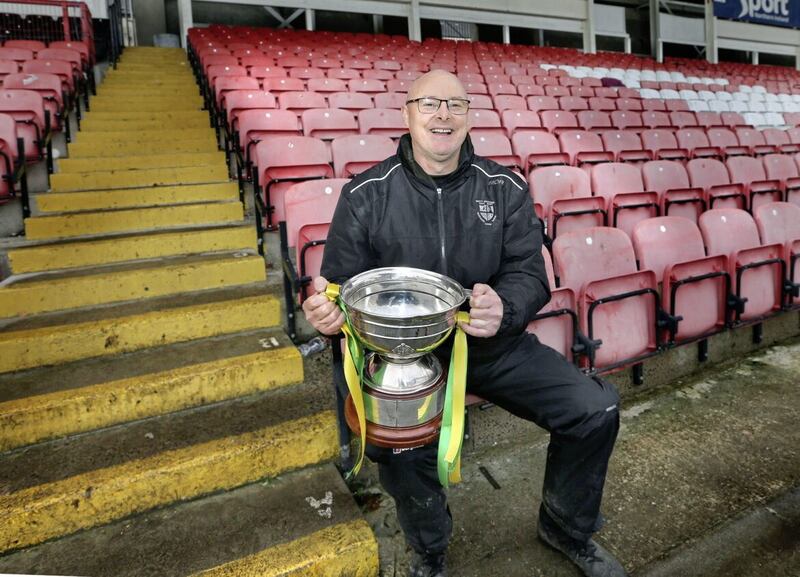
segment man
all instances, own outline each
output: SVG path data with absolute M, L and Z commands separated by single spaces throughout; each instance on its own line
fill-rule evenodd
M 530 319 L 549 301 L 549 289 L 542 254 L 542 232 L 525 182 L 513 173 L 491 161 L 474 155 L 468 135 L 468 99 L 464 88 L 455 75 L 434 70 L 416 80 L 409 91 L 403 114 L 410 133 L 401 138 L 397 154 L 353 179 L 342 191 L 327 239 L 321 277 L 314 279 L 315 294 L 302 305 L 309 323 L 326 336 L 338 333 L 344 321 L 341 311 L 323 295 L 328 281 L 341 282 L 363 271 L 385 266 L 410 266 L 442 273 L 473 289 L 468 324 L 461 326 L 469 338 L 468 390 L 521 417 L 534 422 L 551 432 L 538 529 L 538 538 L 563 553 L 591 577 L 620 577 L 626 574 L 614 557 L 590 538 L 600 527 L 600 505 L 607 467 L 619 427 L 618 394 L 608 382 L 587 378 L 563 357 L 524 331 Z M 410 577 L 445 577 L 445 559 L 452 523 L 444 492 L 437 479 L 437 443 L 396 454 L 390 450 L 367 446 L 367 454 L 378 464 L 381 483 L 396 502 L 399 520 L 414 554 Z M 444 345 L 435 351 L 446 364 L 449 352 Z

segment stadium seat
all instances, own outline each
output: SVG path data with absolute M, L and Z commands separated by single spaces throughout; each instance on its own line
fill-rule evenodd
M 21 158 L 17 133 L 17 126 L 15 120 L 11 115 L 0 113 L 0 205 L 7 203 L 14 196 L 16 189 L 15 185 L 19 181 L 22 189 L 26 189 L 25 165 Z
M 560 233 L 586 229 L 598 226 L 604 226 L 606 222 L 605 198 L 592 196 L 588 174 L 580 168 L 568 166 L 546 166 L 533 169 L 528 176 L 529 191 L 533 199 L 537 213 L 545 223 L 546 231 L 550 238 L 556 238 Z
M 708 158 L 690 160 L 686 165 L 691 187 L 702 188 L 705 192 L 706 204 L 707 208 L 733 208 L 746 209 L 748 205 L 746 192 L 741 184 L 731 183 L 730 176 L 726 167 L 720 160 Z
M 312 92 L 323 93 L 340 92 L 347 91 L 347 84 L 344 79 L 322 77 L 324 78 L 312 78 L 307 81 L 307 89 Z
M 787 299 L 787 304 L 793 308 L 800 307 L 800 263 L 800 207 L 794 204 L 781 202 L 765 204 L 757 208 L 754 215 L 762 244 L 768 245 L 777 243 L 784 245 L 784 258 L 786 274 L 784 281 L 784 289 Z
M 762 155 L 776 152 L 775 147 L 767 144 L 761 131 L 754 128 L 737 128 L 736 133 L 740 146 L 748 147 L 750 154 Z
M 387 136 L 391 138 L 398 138 L 409 131 L 405 124 L 401 111 L 396 109 L 387 109 L 369 108 L 358 111 L 358 122 L 361 134 L 375 134 Z
M 509 137 L 513 136 L 514 132 L 519 129 L 534 129 L 541 128 L 541 122 L 539 116 L 536 112 L 525 110 L 506 110 L 501 113 L 501 124 L 506 130 Z
M 43 159 L 47 153 L 48 164 L 52 162 L 52 157 L 49 153 L 50 139 L 50 127 L 47 121 L 50 115 L 45 113 L 44 99 L 40 93 L 32 90 L 0 89 L 0 112 L 12 116 L 17 124 L 17 136 L 23 140 L 25 160 L 33 162 Z M 52 172 L 52 166 L 48 165 L 49 171 Z
M 352 112 L 340 109 L 307 109 L 302 112 L 301 119 L 304 135 L 326 140 L 330 140 L 339 136 L 354 135 L 359 134 L 359 126 Z
M 577 113 L 578 125 L 585 130 L 594 130 L 599 129 L 603 130 L 612 128 L 611 118 L 607 112 L 605 112 L 594 110 L 584 110 Z
M 42 97 L 45 110 L 49 111 L 53 131 L 65 130 L 68 143 L 71 139 L 69 129 L 69 123 L 63 122 L 68 113 L 66 107 L 69 103 L 64 101 L 61 80 L 57 75 L 44 73 L 36 74 L 14 73 L 6 76 L 2 81 L 2 88 L 8 89 L 31 90 L 38 92 Z M 13 148 L 16 150 L 16 143 Z
M 640 112 L 645 109 L 644 105 L 641 99 L 635 98 L 629 98 L 619 97 L 616 102 L 616 106 L 617 110 L 622 110 L 634 112 Z
M 327 108 L 328 104 L 324 95 L 319 93 L 303 91 L 289 91 L 278 94 L 277 98 L 280 109 L 289 110 L 299 115 L 301 114 L 303 110 L 315 108 Z
M 257 79 L 247 76 L 225 76 L 217 79 L 214 86 L 216 113 L 220 115 L 225 106 L 224 99 L 230 92 L 238 90 L 250 90 L 257 91 L 260 87 Z
M 641 220 L 660 215 L 659 197 L 657 193 L 645 189 L 638 166 L 629 163 L 609 162 L 593 166 L 591 172 L 591 185 L 594 195 L 605 199 L 608 217 L 607 224 L 620 229 L 630 235 L 636 223 Z
M 351 92 L 357 92 L 371 94 L 382 92 L 386 92 L 386 86 L 384 81 L 373 79 L 361 78 L 363 79 L 353 79 L 348 81 L 348 90 Z
M 668 127 L 672 126 L 669 115 L 667 113 L 660 111 L 649 110 L 641 113 L 641 123 L 643 127 L 651 129 Z
M 780 243 L 761 244 L 756 224 L 751 215 L 743 210 L 725 208 L 709 210 L 701 215 L 699 222 L 708 256 L 723 255 L 728 257 L 728 270 L 733 294 L 731 312 L 735 322 L 757 322 L 779 310 L 783 303 L 783 267 L 784 245 Z
M 225 103 L 226 119 L 229 130 L 234 131 L 238 129 L 238 121 L 240 114 L 246 110 L 265 110 L 274 109 L 277 104 L 275 98 L 271 93 L 258 90 L 244 90 L 238 91 L 236 90 L 231 92 L 226 96 Z
M 601 137 L 604 145 L 604 149 L 613 153 L 617 162 L 638 162 L 652 160 L 653 156 L 651 151 L 645 150 L 638 134 L 632 130 L 619 130 L 615 131 L 604 131 Z
M 779 180 L 767 178 L 761 159 L 747 156 L 734 156 L 725 161 L 732 184 L 741 184 L 748 199 L 748 209 L 752 214 L 759 205 L 771 202 L 777 202 L 783 200 L 783 193 Z
M 662 340 L 678 344 L 708 337 L 724 330 L 727 320 L 727 301 L 730 280 L 728 274 L 727 257 L 723 255 L 706 256 L 702 236 L 697 224 L 684 218 L 666 216 L 646 220 L 638 223 L 632 233 L 633 246 L 640 268 L 652 270 L 661 288 L 661 298 L 662 308 L 674 322 L 664 323 Z
M 259 208 L 268 228 L 272 228 L 273 224 L 285 219 L 284 200 L 285 191 L 294 183 L 311 179 L 330 178 L 334 176 L 329 148 L 321 139 L 303 136 L 273 136 L 256 144 L 253 160 L 253 186 L 257 200 L 263 203 Z M 257 217 L 256 220 L 259 225 L 262 219 Z
M 510 140 L 503 133 L 477 133 L 471 135 L 471 140 L 476 154 L 490 159 L 501 165 L 513 170 L 522 171 L 522 162 L 518 155 L 513 154 Z
M 518 94 L 523 97 L 536 96 L 545 96 L 544 87 L 539 85 L 531 84 L 521 84 L 517 86 Z
M 722 121 L 723 125 L 731 128 L 748 127 L 748 125 L 745 121 L 742 115 L 737 112 L 731 111 L 733 112 L 721 112 L 720 116 Z
M 374 104 L 371 96 L 365 93 L 349 92 L 337 92 L 328 94 L 328 102 L 327 106 L 331 108 L 337 108 L 356 113 L 362 110 L 374 108 Z M 318 107 L 321 108 L 326 106 L 324 105 Z
M 559 106 L 561 110 L 574 112 L 584 110 L 589 110 L 588 100 L 582 97 L 570 96 L 559 97 Z
M 401 92 L 387 92 L 383 93 L 378 93 L 374 95 L 374 102 L 375 108 L 387 108 L 400 110 L 405 106 L 406 94 Z
M 331 143 L 331 150 L 334 169 L 336 178 L 350 178 L 393 155 L 396 151 L 396 146 L 390 137 L 382 135 L 361 135 L 336 137 Z
M 536 112 L 559 110 L 558 102 L 557 99 L 551 96 L 528 96 L 526 100 L 529 110 Z
M 493 110 L 481 109 L 470 109 L 468 113 L 470 129 L 473 136 L 483 133 L 493 133 L 504 134 L 505 132 L 502 128 L 499 113 Z
M 778 152 L 787 153 L 793 153 L 800 152 L 800 144 L 791 142 L 788 131 L 775 128 L 767 128 L 761 131 L 762 133 L 766 144 L 774 147 Z
M 792 203 L 800 205 L 800 171 L 794 159 L 790 156 L 779 154 L 771 154 L 763 157 L 763 161 L 765 172 L 767 179 L 774 179 L 778 180 L 783 191 L 785 200 Z
M 661 199 L 662 212 L 663 216 L 682 216 L 696 223 L 701 213 L 706 209 L 705 192 L 703 188 L 690 186 L 689 177 L 683 164 L 677 161 L 656 160 L 642 164 L 642 176 L 646 190 L 656 192 Z
M 577 297 L 581 331 L 593 345 L 588 348 L 584 365 L 591 370 L 607 370 L 638 362 L 658 351 L 656 330 L 659 307 L 655 272 L 647 270 L 637 271 L 634 251 L 630 240 L 624 232 L 614 228 L 598 227 L 593 229 L 562 234 L 553 243 L 554 264 L 560 278 L 560 286 L 572 289 Z
M 680 111 L 674 111 L 669 113 L 669 116 L 671 125 L 677 128 L 696 127 L 698 123 L 694 112 Z
M 491 97 L 486 94 L 480 94 L 468 93 L 468 97 L 470 101 L 470 110 L 494 110 L 494 103 Z
M 267 136 L 298 135 L 302 133 L 301 125 L 297 116 L 294 112 L 277 109 L 271 110 L 254 109 L 242 111 L 238 117 L 239 151 L 248 160 L 252 158 L 252 146 Z
M 512 151 L 519 156 L 523 164 L 523 173 L 528 174 L 532 167 L 557 164 L 569 164 L 569 158 L 567 154 L 562 152 L 557 138 L 552 134 L 543 130 L 525 130 L 516 130 L 512 137 Z
M 567 111 L 553 110 L 544 110 L 539 113 L 543 126 L 550 132 L 558 134 L 566 130 L 578 129 L 577 119 L 573 113 Z
M 703 111 L 699 112 L 696 112 L 696 117 L 698 125 L 706 129 L 713 127 L 723 127 L 721 116 L 718 112 L 708 112 Z
M 614 153 L 605 151 L 603 145 L 601 138 L 598 134 L 583 130 L 565 130 L 559 134 L 558 138 L 560 143 L 561 150 L 568 155 L 569 161 L 573 165 L 578 166 L 585 164 L 594 164 L 604 162 L 610 162 L 614 160 Z
M 665 129 L 650 129 L 642 131 L 641 136 L 643 147 L 647 150 L 651 150 L 655 159 L 674 160 L 685 159 L 689 158 L 689 152 L 684 148 L 680 147 L 673 132 Z
M 545 93 L 547 96 L 559 98 L 559 97 L 570 96 L 569 88 L 558 84 L 556 85 L 545 85 Z
M 526 328 L 527 332 L 535 334 L 539 341 L 560 353 L 569 360 L 573 361 L 573 347 L 575 343 L 575 337 L 578 326 L 575 295 L 573 290 L 568 288 L 557 288 L 556 285 L 551 256 L 546 247 L 542 247 L 542 251 L 551 292 L 551 297 L 549 301 L 536 315 Z
M 709 142 L 708 138 L 704 129 L 699 127 L 693 127 L 689 128 L 683 128 L 676 131 L 675 136 L 679 147 L 687 150 L 689 154 L 690 158 L 701 158 L 708 157 L 723 158 L 723 152 L 717 147 L 712 147 Z
M 500 94 L 493 96 L 494 106 L 495 110 L 502 113 L 503 111 L 510 110 L 514 110 L 527 111 L 525 100 L 522 96 L 505 94 Z
M 726 128 L 713 127 L 707 130 L 707 136 L 710 145 L 719 149 L 724 156 L 743 155 L 749 155 L 749 150 L 747 146 L 741 146 L 735 133 L 731 130 Z

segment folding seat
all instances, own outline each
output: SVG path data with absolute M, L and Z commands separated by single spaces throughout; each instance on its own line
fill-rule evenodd
M 605 199 L 607 214 L 607 225 L 621 229 L 630 235 L 635 224 L 641 220 L 659 215 L 659 196 L 654 192 L 645 190 L 638 166 L 626 163 L 609 162 L 593 166 L 591 172 L 591 184 L 594 195 Z
M 393 80 L 388 80 L 386 83 L 387 92 L 391 93 L 394 92 L 402 93 L 404 97 L 412 85 L 413 81 L 409 80 L 400 80 L 397 79 Z M 386 93 L 377 93 L 373 96 L 377 97 L 377 96 Z
M 504 83 L 501 82 L 497 83 L 491 83 L 487 85 L 488 93 L 493 96 L 500 95 L 518 95 L 515 84 L 509 83 Z
M 679 128 L 692 127 L 699 126 L 694 112 L 679 111 L 669 112 L 670 122 L 672 126 Z
M 784 114 L 784 118 L 786 123 L 790 126 L 796 126 L 800 125 L 800 112 L 788 112 Z
M 272 110 L 258 109 L 242 110 L 238 115 L 238 139 L 236 152 L 239 163 L 238 167 L 240 186 L 242 191 L 243 168 L 248 176 L 252 162 L 252 148 L 265 137 L 270 136 L 301 135 L 302 131 L 298 116 L 292 111 L 276 109 Z
M 303 80 L 307 80 L 315 78 L 319 79 L 327 77 L 323 69 L 311 67 L 293 67 L 288 70 L 289 77 L 294 78 L 299 78 Z
M 740 113 L 736 112 L 723 112 L 720 114 L 722 121 L 723 125 L 733 128 L 742 127 L 748 127 L 749 125 L 745 122 L 744 118 Z
M 560 277 L 560 286 L 572 289 L 577 296 L 581 331 L 592 345 L 588 348 L 585 363 L 590 370 L 607 370 L 638 362 L 658 351 L 657 322 L 660 310 L 655 273 L 648 270 L 637 271 L 635 256 L 630 239 L 622 230 L 604 227 L 597 227 L 592 229 L 561 234 L 553 243 L 555 267 Z M 641 383 L 641 366 L 637 366 L 634 373 L 634 381 Z
M 675 136 L 679 147 L 687 150 L 691 158 L 714 157 L 722 159 L 724 156 L 722 152 L 718 147 L 713 147 L 709 142 L 706 132 L 703 128 L 695 127 L 683 128 L 676 131 Z
M 358 111 L 358 123 L 362 134 L 374 134 L 387 136 L 391 138 L 398 138 L 408 132 L 401 111 L 397 109 L 387 109 L 369 108 Z
M 286 70 L 277 66 L 249 66 L 246 67 L 249 76 L 259 79 L 263 84 L 263 80 L 269 78 L 289 78 Z M 293 78 L 292 80 L 293 85 L 304 84 L 301 79 Z
M 643 111 L 656 111 L 663 112 L 667 111 L 665 102 L 662 100 L 657 100 L 652 99 L 648 100 L 641 100 Z
M 624 111 L 619 110 L 611 112 L 611 122 L 614 127 L 620 130 L 630 129 L 639 130 L 643 128 L 643 123 L 641 114 L 639 112 L 626 110 Z
M 730 280 L 728 274 L 727 257 L 723 255 L 706 256 L 702 235 L 696 223 L 680 217 L 666 216 L 645 220 L 636 225 L 632 234 L 633 246 L 640 268 L 654 271 L 657 281 L 661 286 L 661 304 L 670 322 L 664 323 L 664 334 L 661 340 L 679 344 L 704 339 L 725 329 L 727 318 L 727 300 Z M 701 345 L 701 355 L 705 355 L 706 343 Z
M 679 99 L 667 99 L 663 102 L 665 102 L 666 110 L 671 112 L 678 111 L 684 111 L 689 112 L 690 110 L 689 106 L 686 100 Z
M 358 70 L 347 68 L 331 68 L 326 71 L 326 75 L 329 79 L 348 80 L 361 77 Z
M 751 215 L 743 210 L 724 208 L 707 211 L 700 216 L 699 224 L 708 256 L 723 255 L 728 257 L 728 270 L 731 280 L 733 321 L 756 322 L 780 310 L 783 303 L 783 267 L 784 247 L 782 243 L 761 244 L 756 224 Z
M 2 88 L 9 89 L 32 90 L 41 94 L 46 111 L 49 111 L 52 128 L 56 131 L 65 130 L 68 143 L 71 139 L 69 124 L 64 122 L 68 113 L 66 108 L 70 103 L 65 102 L 60 78 L 56 75 L 42 73 L 34 75 L 19 73 L 14 73 L 6 76 L 2 81 Z M 16 140 L 12 146 L 16 151 Z
M 324 95 L 319 93 L 303 91 L 290 91 L 278 94 L 277 98 L 279 107 L 285 110 L 289 110 L 299 115 L 304 110 L 314 108 L 325 108 L 329 105 Z
M 242 55 L 238 56 L 239 61 L 238 65 L 245 67 L 248 71 L 248 75 L 252 67 L 271 67 L 275 66 L 274 60 L 272 58 L 268 57 L 262 53 L 258 52 L 247 55 Z
M 513 154 L 510 140 L 503 133 L 477 133 L 472 135 L 471 140 L 476 154 L 490 159 L 501 165 L 517 171 L 522 171 L 522 163 L 518 155 Z
M 286 190 L 294 183 L 312 179 L 330 178 L 334 176 L 329 148 L 322 140 L 304 136 L 274 136 L 261 141 L 256 145 L 253 160 L 253 185 L 257 201 L 256 206 L 256 220 L 258 229 L 258 239 L 262 238 L 261 224 L 263 219 L 269 229 L 280 220 L 285 220 L 284 197 Z
M 587 100 L 592 98 L 595 96 L 593 88 L 581 85 L 579 86 L 575 86 L 570 88 L 570 96 L 576 97 L 583 98 Z
M 523 97 L 534 96 L 545 96 L 544 88 L 541 86 L 533 84 L 521 84 L 517 86 L 518 94 Z
M 387 108 L 402 109 L 405 105 L 406 97 L 406 93 L 402 92 L 387 92 L 385 93 L 378 93 L 374 95 L 374 100 L 375 108 Z
M 57 75 L 61 80 L 64 90 L 67 94 L 68 98 L 72 98 L 76 91 L 77 82 L 76 77 L 77 75 L 69 62 L 54 60 L 30 60 L 22 63 L 22 67 L 21 72 L 29 74 L 40 74 L 44 73 Z
M 691 187 L 701 188 L 705 191 L 706 205 L 708 209 L 719 208 L 737 208 L 746 209 L 748 203 L 745 191 L 742 185 L 731 183 L 730 176 L 726 167 L 721 161 L 709 158 L 691 159 L 686 165 Z
M 396 71 L 401 69 L 401 63 L 397 61 L 393 60 L 378 60 L 373 63 L 373 68 L 378 69 L 389 70 Z
M 469 95 L 477 94 L 478 95 L 489 95 L 487 85 L 482 82 L 468 82 L 463 84 L 466 91 Z
M 741 184 L 744 191 L 749 201 L 748 209 L 752 214 L 758 206 L 770 202 L 777 202 L 783 200 L 783 191 L 780 180 L 774 179 L 768 179 L 762 159 L 746 156 L 735 156 L 726 160 L 725 164 L 728 170 L 731 182 L 735 184 Z
M 302 79 L 294 78 L 268 77 L 261 79 L 261 89 L 276 95 L 287 92 L 293 92 L 297 93 L 305 91 L 305 84 Z
M 613 100 L 617 99 L 619 96 L 617 89 L 613 87 L 595 87 L 595 98 L 605 98 Z
M 523 164 L 523 173 L 527 174 L 532 167 L 557 164 L 569 164 L 569 158 L 567 154 L 562 152 L 558 141 L 555 136 L 543 130 L 524 130 L 517 130 L 512 136 L 512 151 L 519 156 Z
M 614 160 L 614 152 L 605 152 L 600 136 L 595 133 L 583 130 L 563 130 L 558 136 L 560 144 L 561 150 L 568 155 L 569 161 L 572 165 L 579 166 L 585 164 L 594 164 L 604 162 L 610 162 Z
M 347 85 L 345 81 L 341 79 L 324 77 L 326 78 L 312 78 L 307 81 L 307 90 L 314 92 L 323 93 L 340 92 L 347 91 Z
M 507 110 L 527 110 L 525 99 L 522 96 L 505 94 L 500 94 L 493 96 L 494 109 L 500 112 Z
M 570 95 L 569 88 L 558 84 L 554 85 L 547 85 L 544 87 L 546 96 L 557 97 L 562 97 Z
M 670 88 L 664 88 L 662 83 L 662 88 L 659 92 L 660 98 L 665 101 L 674 100 L 680 99 L 680 95 L 676 89 Z
M 617 91 L 617 94 L 619 98 L 630 100 L 640 100 L 644 98 L 640 93 L 640 91 L 633 89 L 624 87 L 620 87 Z M 627 105 L 635 107 L 632 110 L 642 110 L 636 107 L 636 103 L 630 103 Z M 644 105 L 641 101 L 638 105 Z
M 739 114 L 748 112 L 750 109 L 749 103 L 737 100 L 729 101 L 729 108 L 731 112 Z
M 362 71 L 362 78 L 370 81 L 375 80 L 385 82 L 395 79 L 395 72 L 389 70 L 377 69 L 366 69 Z
M 714 112 L 720 113 L 725 112 L 730 112 L 730 107 L 727 101 L 714 100 L 710 100 L 712 101 L 708 101 L 709 105 L 709 111 Z
M 510 78 L 508 75 L 496 73 L 488 73 L 484 72 L 483 74 L 485 81 L 489 84 L 510 84 Z
M 785 193 L 784 197 L 787 202 L 791 202 L 800 205 L 800 171 L 795 161 L 791 156 L 780 154 L 765 155 L 762 160 L 764 165 L 765 174 L 767 179 L 776 180 L 780 183 L 780 187 Z
M 710 145 L 719 149 L 726 156 L 741 155 L 745 155 L 749 154 L 749 149 L 745 146 L 740 146 L 735 133 L 726 128 L 713 127 L 708 129 L 706 132 Z
M 670 118 L 667 113 L 660 111 L 645 111 L 641 113 L 641 126 L 652 129 L 657 128 L 671 127 L 672 126 Z
M 396 146 L 390 137 L 376 134 L 370 135 L 363 134 L 352 136 L 343 136 L 335 138 L 331 143 L 331 150 L 335 174 L 337 178 L 350 178 L 364 171 L 391 156 L 396 152 Z
M 328 94 L 328 105 L 332 108 L 339 108 L 353 112 L 357 112 L 366 109 L 374 108 L 372 97 L 368 94 L 355 92 L 337 92 Z
M 46 45 L 42 42 L 37 40 L 17 39 L 9 39 L 4 42 L 3 46 L 6 48 L 19 48 L 29 50 L 35 54 L 37 52 L 46 48 Z
M 782 113 L 768 112 L 764 115 L 765 117 L 765 124 L 768 126 L 783 126 L 786 124 Z
M 386 85 L 384 81 L 373 79 L 363 78 L 361 79 L 353 79 L 348 81 L 348 88 L 350 92 L 358 92 L 368 94 L 372 94 L 382 92 L 386 92 Z
M 794 153 L 800 151 L 800 145 L 791 142 L 788 131 L 782 129 L 772 128 L 765 128 L 762 132 L 766 144 L 775 147 L 777 151 L 785 153 Z
M 532 129 L 541 128 L 541 123 L 538 113 L 527 110 L 504 110 L 501 114 L 501 123 L 510 138 L 517 129 Z
M 468 98 L 470 102 L 470 110 L 494 110 L 494 104 L 490 96 L 483 94 L 474 94 L 468 93 Z
M 29 161 L 38 161 L 46 157 L 48 162 L 48 172 L 52 171 L 52 157 L 49 153 L 51 149 L 49 114 L 45 114 L 44 100 L 41 94 L 32 90 L 0 89 L 0 113 L 7 114 L 13 118 L 17 127 L 17 136 L 22 139 L 24 147 L 24 160 Z
M 584 110 L 578 112 L 577 116 L 578 120 L 578 125 L 585 130 L 608 129 L 612 128 L 611 118 L 607 112 L 602 112 L 594 110 Z
M 240 65 L 239 60 L 231 54 L 224 54 L 214 53 L 202 58 L 203 68 L 207 77 L 208 76 L 210 67 L 215 66 L 228 67 Z
M 750 153 L 759 155 L 768 154 L 776 152 L 775 147 L 767 144 L 761 131 L 753 128 L 736 128 L 736 133 L 740 146 L 748 147 Z
M 238 90 L 249 90 L 256 91 L 260 88 L 258 80 L 254 78 L 246 76 L 225 76 L 217 78 L 214 86 L 215 100 L 217 115 L 225 108 L 225 98 L 230 92 Z
M 16 122 L 11 115 L 0 113 L 0 205 L 7 203 L 15 195 L 15 185 L 19 180 L 22 191 L 27 191 L 27 184 L 24 160 L 21 159 L 22 152 L 19 148 Z M 29 216 L 29 208 L 23 205 L 24 217 Z
M 527 99 L 528 109 L 537 112 L 559 110 L 559 107 L 557 99 L 551 96 L 529 96 Z
M 587 99 L 580 97 L 568 96 L 558 98 L 560 110 L 571 111 L 588 110 L 589 107 Z
M 618 110 L 638 111 L 636 112 L 643 111 L 643 102 L 641 99 L 629 98 L 618 98 L 616 102 L 616 106 Z
M 762 205 L 754 212 L 754 216 L 762 244 L 782 244 L 784 248 L 784 258 L 786 275 L 784 281 L 787 304 L 793 308 L 800 307 L 800 253 L 800 208 L 795 204 L 779 202 Z
M 679 146 L 674 133 L 666 129 L 649 129 L 641 132 L 642 143 L 644 148 L 652 151 L 655 159 L 674 160 L 690 158 L 687 150 Z
M 474 109 L 470 108 L 468 112 L 470 128 L 473 135 L 481 133 L 495 133 L 504 134 L 501 124 L 499 115 L 496 111 L 487 109 Z
M 359 134 L 359 126 L 352 112 L 346 110 L 334 108 L 332 109 L 322 108 L 320 109 L 308 109 L 303 111 L 301 115 L 301 119 L 304 135 L 326 140 L 330 140 L 342 136 Z
M 723 127 L 723 126 L 720 114 L 717 112 L 706 112 L 702 111 L 695 114 L 697 120 L 698 126 L 702 127 L 706 129 L 713 127 Z
M 529 189 L 537 213 L 544 221 L 547 234 L 552 238 L 557 238 L 558 234 L 606 225 L 606 202 L 604 198 L 592 196 L 588 174 L 580 168 L 567 166 L 545 166 L 533 169 L 528 176 Z
M 372 62 L 362 59 L 355 58 L 351 59 L 344 59 L 342 63 L 344 68 L 359 70 L 372 69 Z
M 309 60 L 306 58 L 298 56 L 281 56 L 276 59 L 276 64 L 286 69 L 304 67 L 309 67 Z
M 657 160 L 644 163 L 641 168 L 645 188 L 658 194 L 661 200 L 661 211 L 664 216 L 682 216 L 696 223 L 700 214 L 706 210 L 705 192 L 703 188 L 690 186 L 689 177 L 683 164 L 677 161 Z
M 563 131 L 578 128 L 577 119 L 573 113 L 567 111 L 553 110 L 545 110 L 540 112 L 540 117 L 542 121 L 542 126 L 551 132 L 558 134 Z
M 10 60 L 0 60 L 0 83 L 8 74 L 14 74 L 18 73 L 19 69 L 19 65 L 17 62 Z
M 651 151 L 645 150 L 638 134 L 632 130 L 619 130 L 615 131 L 604 131 L 601 137 L 606 151 L 613 152 L 616 161 L 621 162 L 636 162 L 652 160 L 653 156 Z

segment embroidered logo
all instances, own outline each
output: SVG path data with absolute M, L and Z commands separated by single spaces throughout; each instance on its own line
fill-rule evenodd
M 476 200 L 478 207 L 478 211 L 477 213 L 482 222 L 487 225 L 491 225 L 496 219 L 495 205 L 495 201 L 480 200 Z

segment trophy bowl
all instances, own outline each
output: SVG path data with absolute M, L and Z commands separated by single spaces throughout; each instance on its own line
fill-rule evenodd
M 429 271 L 407 267 L 387 267 L 375 269 L 360 274 L 343 283 L 340 292 L 340 297 L 347 311 L 351 325 L 356 336 L 367 348 L 387 358 L 402 361 L 423 356 L 448 336 L 455 326 L 455 317 L 461 306 L 470 295 L 459 283 L 443 275 Z

